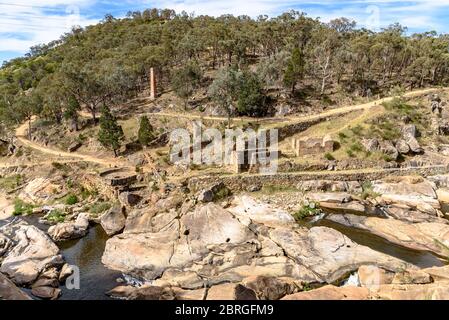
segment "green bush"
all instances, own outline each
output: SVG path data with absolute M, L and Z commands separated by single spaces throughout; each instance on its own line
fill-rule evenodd
M 373 199 L 377 198 L 380 194 L 374 192 L 372 183 L 370 182 L 372 181 L 365 181 L 362 185 L 362 190 L 361 198 L 365 200 L 369 198 Z
M 49 222 L 56 223 L 60 223 L 65 221 L 65 219 L 66 213 L 58 209 L 53 209 L 46 217 L 46 218 Z
M 20 199 L 15 199 L 14 204 L 14 208 L 13 215 L 16 216 L 24 215 L 28 215 L 32 214 L 33 210 L 35 207 L 34 205 L 27 203 Z
M 329 152 L 327 152 L 324 157 L 328 160 L 331 161 L 335 160 L 335 157 Z
M 319 204 L 315 203 L 310 203 L 305 205 L 293 215 L 296 221 L 300 221 L 308 217 L 311 217 L 321 213 L 323 211 L 319 208 Z
M 68 205 L 73 205 L 78 203 L 79 201 L 78 197 L 77 196 L 73 194 L 70 194 L 66 196 L 65 200 L 65 204 Z
M 91 205 L 89 209 L 89 212 L 95 215 L 98 215 L 108 210 L 112 207 L 112 204 L 108 202 L 104 202 L 100 201 Z

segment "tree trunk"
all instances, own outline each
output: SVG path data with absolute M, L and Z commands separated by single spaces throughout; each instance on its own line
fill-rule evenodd
M 31 142 L 32 136 L 31 127 L 32 129 L 31 122 L 31 118 L 29 118 L 28 121 L 28 138 Z

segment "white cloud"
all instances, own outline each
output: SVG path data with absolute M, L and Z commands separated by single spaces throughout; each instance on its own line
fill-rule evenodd
M 80 0 L 15 0 L 17 1 L 0 2 L 0 51 L 8 51 L 17 52 L 22 54 L 27 52 L 31 46 L 52 41 L 57 39 L 63 34 L 70 31 L 72 26 L 77 25 L 85 26 L 97 22 L 97 20 L 85 18 L 82 13 L 85 7 L 91 5 L 94 1 Z M 8 2 L 8 5 L 3 4 Z

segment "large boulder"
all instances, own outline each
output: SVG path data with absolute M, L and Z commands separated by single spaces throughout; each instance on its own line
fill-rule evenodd
M 239 196 L 234 199 L 230 208 L 228 208 L 229 212 L 239 217 L 243 223 L 244 219 L 249 219 L 248 222 L 252 221 L 263 224 L 268 226 L 285 225 L 292 225 L 295 221 L 291 214 L 281 209 L 275 208 L 265 203 L 258 201 L 251 197 L 244 195 L 243 196 Z
M 84 236 L 88 233 L 89 221 L 89 215 L 86 213 L 82 213 L 78 215 L 76 220 L 72 222 L 66 222 L 60 223 L 54 226 L 52 226 L 48 229 L 48 233 L 53 240 L 58 242 L 63 241 L 80 238 Z
M 216 245 L 230 245 L 236 246 L 249 241 L 255 237 L 248 228 L 241 224 L 232 214 L 212 203 L 198 207 L 194 212 L 190 212 L 182 216 L 180 220 L 174 219 L 158 232 L 131 233 L 124 233 L 108 240 L 102 260 L 106 266 L 127 273 L 137 274 L 147 279 L 153 279 L 159 277 L 167 268 L 181 268 L 195 261 L 201 260 L 210 253 L 211 248 Z
M 48 202 L 54 198 L 55 194 L 59 194 L 62 190 L 62 186 L 54 183 L 48 178 L 36 178 L 28 183 L 25 187 L 19 194 L 19 198 L 26 202 L 33 203 L 43 203 Z
M 368 300 L 370 295 L 370 291 L 366 288 L 354 287 L 337 287 L 330 285 L 314 290 L 296 293 L 291 295 L 286 296 L 281 300 Z
M 314 227 L 309 230 L 302 228 L 295 230 L 284 228 L 278 228 L 269 231 L 270 238 L 281 247 L 282 247 L 286 254 L 300 264 L 310 269 L 323 280 L 328 283 L 333 283 L 337 282 L 350 272 L 356 271 L 362 265 L 371 264 L 375 264 L 389 270 L 397 270 L 408 264 L 400 260 L 378 252 L 354 242 L 336 230 L 324 227 Z
M 449 225 L 437 223 L 417 223 L 413 224 L 393 219 L 385 219 L 374 217 L 365 217 L 348 214 L 346 215 L 333 215 L 328 217 L 328 219 L 346 226 L 366 230 L 376 235 L 384 238 L 393 243 L 416 250 L 429 251 L 446 258 L 449 253 Z
M 0 273 L 0 300 L 31 300 L 30 296 L 29 296 L 24 292 L 17 287 L 14 283 L 10 281 L 7 277 Z
M 1 264 L 0 271 L 10 277 L 16 284 L 21 285 L 29 284 L 35 281 L 41 272 L 50 267 L 63 261 L 59 255 L 59 249 L 44 232 L 35 227 L 30 225 L 23 221 L 16 221 L 0 228 L 0 233 L 12 240 L 15 245 L 7 251 Z
M 365 139 L 361 141 L 363 142 L 362 143 L 366 150 L 366 151 L 371 152 L 375 152 L 380 150 L 380 144 L 378 140 L 376 139 Z
M 380 145 L 380 149 L 382 152 L 393 160 L 397 160 L 399 156 L 399 152 L 398 151 L 391 141 L 382 141 Z
M 121 207 L 117 206 L 114 206 L 109 210 L 100 218 L 100 222 L 102 227 L 107 234 L 107 235 L 111 236 L 116 234 L 120 232 L 124 229 L 126 221 L 126 218 L 123 212 Z
M 421 177 L 398 177 L 373 182 L 373 191 L 381 195 L 380 200 L 388 205 L 404 205 L 412 209 L 415 209 L 427 213 L 435 215 L 441 207 L 435 191 L 436 187 L 435 184 Z
M 408 154 L 411 150 L 409 144 L 404 140 L 401 139 L 397 141 L 395 146 L 399 153 L 404 155 Z

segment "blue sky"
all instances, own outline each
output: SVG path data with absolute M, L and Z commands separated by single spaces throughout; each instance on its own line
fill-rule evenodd
M 306 12 L 310 17 L 319 17 L 324 21 L 343 16 L 356 20 L 359 26 L 377 30 L 390 24 L 396 22 L 408 27 L 410 32 L 417 32 L 434 30 L 440 33 L 449 33 L 449 0 L 418 0 L 414 1 L 402 0 L 285 0 L 164 0 L 160 1 L 148 0 L 37 0 L 0 0 L 0 65 L 3 61 L 25 54 L 31 46 L 57 39 L 74 25 L 84 26 L 96 23 L 103 18 L 105 14 L 110 13 L 117 17 L 122 17 L 129 11 L 155 7 L 160 8 L 171 8 L 179 12 L 184 10 L 188 13 L 218 15 L 229 13 L 237 15 L 244 14 L 255 17 L 260 14 L 266 14 L 273 16 L 288 10 L 293 9 Z

